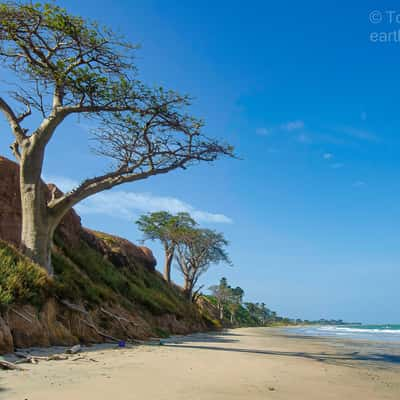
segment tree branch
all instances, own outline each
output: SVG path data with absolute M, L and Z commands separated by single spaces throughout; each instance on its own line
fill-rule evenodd
M 19 163 L 21 159 L 21 155 L 19 149 L 19 145 L 17 141 L 15 141 L 10 147 L 11 150 L 13 154 L 17 160 Z
M 18 143 L 22 143 L 22 142 L 26 137 L 26 136 L 23 130 L 20 125 L 20 122 L 18 118 L 15 114 L 11 107 L 9 105 L 4 99 L 0 97 L 0 110 L 2 111 L 9 123 L 13 133 Z
M 175 165 L 161 169 L 138 173 L 129 173 L 125 175 L 121 175 L 118 171 L 86 180 L 75 189 L 57 198 L 52 198 L 48 203 L 48 207 L 51 211 L 52 215 L 57 219 L 61 219 L 70 208 L 90 196 L 102 191 L 107 190 L 124 183 L 142 180 L 155 175 L 168 173 L 170 171 L 176 168 Z

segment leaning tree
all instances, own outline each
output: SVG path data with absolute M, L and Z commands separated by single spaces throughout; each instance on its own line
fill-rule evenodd
M 144 240 L 156 240 L 160 241 L 164 249 L 164 279 L 169 283 L 171 283 L 171 267 L 175 252 L 175 249 L 183 233 L 185 233 L 186 229 L 195 227 L 196 223 L 187 212 L 181 212 L 174 215 L 166 211 L 159 211 L 142 215 L 136 222 L 137 226 L 144 236 Z
M 8 98 L 0 96 L 0 109 L 7 119 L 14 138 L 11 148 L 20 166 L 20 186 L 22 210 L 22 224 L 21 243 L 23 251 L 52 275 L 51 256 L 51 246 L 54 230 L 66 212 L 79 202 L 91 195 L 127 182 L 132 182 L 188 166 L 199 161 L 214 161 L 221 155 L 232 156 L 233 150 L 230 146 L 204 136 L 201 132 L 202 122 L 185 113 L 185 109 L 190 103 L 190 98 L 159 88 L 148 88 L 138 80 L 132 57 L 136 48 L 106 28 L 73 15 L 53 4 L 21 3 L 16 0 L 0 4 L 0 58 L 3 68 L 9 68 L 14 88 L 8 92 Z M 41 178 L 42 169 L 46 148 L 66 118 L 73 115 L 90 118 L 95 127 L 96 154 L 112 159 L 112 167 L 107 172 L 85 180 L 72 191 L 59 195 L 54 191 L 48 199 Z
M 228 243 L 222 234 L 209 229 L 187 228 L 185 232 L 181 232 L 180 239 L 177 244 L 176 249 L 176 258 L 179 269 L 184 279 L 184 291 L 188 299 L 193 301 L 201 287 L 196 292 L 194 289 L 201 275 L 205 273 L 212 264 L 225 263 L 231 265 L 230 259 L 226 249 Z

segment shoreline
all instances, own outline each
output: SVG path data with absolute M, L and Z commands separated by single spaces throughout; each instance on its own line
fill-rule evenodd
M 347 397 L 357 400 L 399 399 L 400 393 L 400 350 L 388 352 L 388 347 L 378 343 L 368 343 L 349 340 L 291 335 L 282 328 L 240 328 L 214 333 L 201 333 L 185 336 L 176 336 L 162 340 L 163 345 L 146 344 L 120 348 L 107 344 L 85 347 L 83 352 L 70 359 L 61 361 L 44 361 L 37 364 L 21 364 L 25 371 L 0 371 L 0 399 L 15 400 L 19 399 L 40 400 L 50 399 L 99 400 L 112 398 L 178 399 L 224 400 L 233 399 L 294 399 L 298 400 L 342 399 Z M 66 348 L 33 349 L 42 354 L 49 354 Z

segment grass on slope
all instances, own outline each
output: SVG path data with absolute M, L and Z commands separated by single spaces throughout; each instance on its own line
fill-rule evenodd
M 162 277 L 157 273 L 151 272 L 139 263 L 121 268 L 115 266 L 95 250 L 82 241 L 78 249 L 69 249 L 58 243 L 65 255 L 58 253 L 53 254 L 53 263 L 56 274 L 56 290 L 59 295 L 65 298 L 86 300 L 89 304 L 98 304 L 104 302 L 114 303 L 119 302 L 128 308 L 138 304 L 144 307 L 154 314 L 174 313 L 180 316 L 187 315 L 191 307 L 178 290 L 166 284 Z
M 0 241 L 0 307 L 15 303 L 29 303 L 37 306 L 41 305 L 52 289 L 52 282 L 47 276 L 46 271 L 21 254 L 15 247 L 3 241 Z
M 83 301 L 89 309 L 105 303 L 120 304 L 127 309 L 144 309 L 158 316 L 167 313 L 175 314 L 179 318 L 185 316 L 194 316 L 194 306 L 187 301 L 179 290 L 166 284 L 161 275 L 150 271 L 138 263 L 120 268 L 116 267 L 95 250 L 82 241 L 77 249 L 70 249 L 63 246 L 58 238 L 57 247 L 52 256 L 52 260 L 55 273 L 54 279 L 48 277 L 46 271 L 23 255 L 14 246 L 0 240 L 0 307 L 16 304 L 31 304 L 40 308 L 49 297 L 56 296 L 61 299 L 67 299 L 75 303 Z

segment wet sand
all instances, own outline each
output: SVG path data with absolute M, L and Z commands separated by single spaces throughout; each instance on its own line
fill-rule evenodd
M 101 345 L 85 348 L 83 352 L 62 361 L 42 361 L 37 364 L 21 364 L 25 371 L 0 371 L 0 399 L 9 400 L 101 400 L 106 399 L 187 400 L 252 399 L 319 400 L 342 399 L 363 400 L 400 399 L 400 352 L 396 346 L 377 343 L 372 344 L 367 342 L 293 336 L 281 330 L 269 328 L 242 328 L 215 334 L 201 334 L 169 339 L 162 346 L 156 345 L 135 346 L 119 349 L 112 345 Z M 66 349 L 54 348 L 50 349 L 38 349 L 32 352 L 41 355 L 64 351 Z

